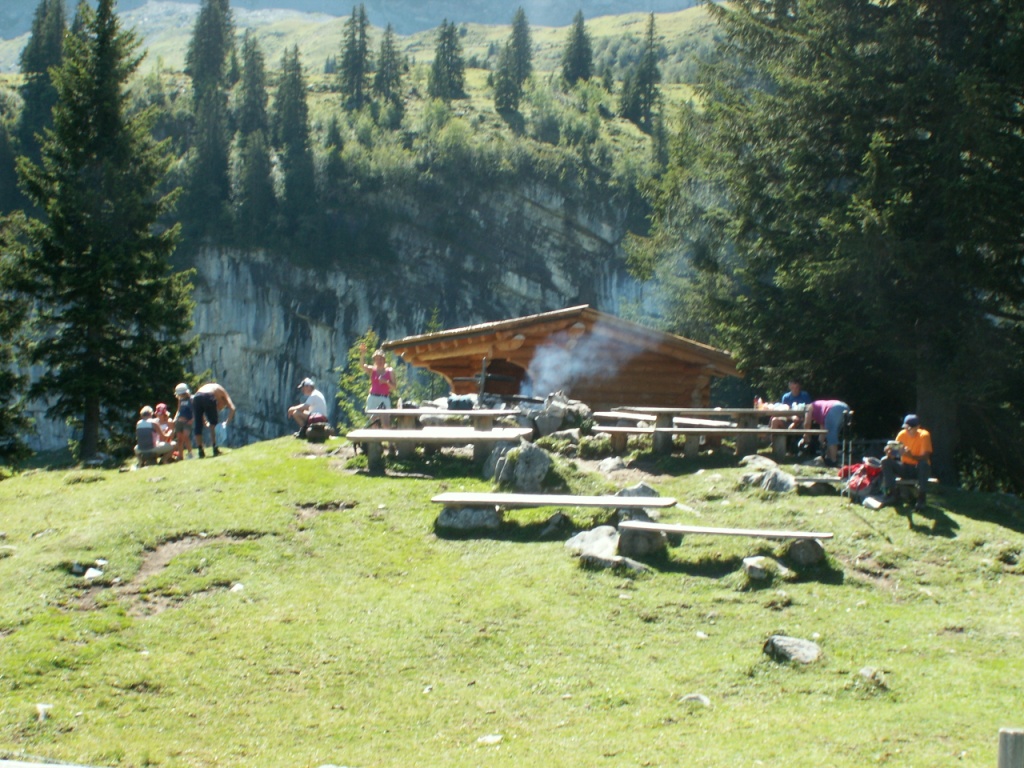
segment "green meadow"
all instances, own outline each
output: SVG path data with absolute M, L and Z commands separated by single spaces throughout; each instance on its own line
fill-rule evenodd
M 491 489 L 467 460 L 449 456 L 390 465 L 387 477 L 368 477 L 341 438 L 320 446 L 285 438 L 231 450 L 221 457 L 142 469 L 47 469 L 20 473 L 0 483 L 0 759 L 68 761 L 93 766 L 897 766 L 994 765 L 999 728 L 1023 725 L 1024 503 L 1016 497 L 937 489 L 924 513 L 866 509 L 838 496 L 774 495 L 745 485 L 735 460 L 632 457 L 632 469 L 605 477 L 567 459 L 559 466 L 559 491 L 606 492 L 642 480 L 680 501 L 661 520 L 698 525 L 831 531 L 826 563 L 755 585 L 742 574 L 742 558 L 763 553 L 787 562 L 783 543 L 747 538 L 691 536 L 646 563 L 648 571 L 584 569 L 558 538 L 539 536 L 553 509 L 511 511 L 500 531 L 456 538 L 436 529 L 438 491 Z M 773 633 L 815 640 L 825 655 L 812 665 L 779 664 L 761 651 Z M 601 511 L 565 509 L 577 530 L 605 522 Z

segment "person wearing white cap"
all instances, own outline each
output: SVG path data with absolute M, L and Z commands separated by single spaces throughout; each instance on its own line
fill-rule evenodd
M 903 428 L 898 434 L 895 440 L 888 443 L 885 450 L 886 455 L 882 460 L 884 502 L 889 503 L 895 501 L 896 477 L 917 479 L 918 486 L 917 509 L 924 509 L 926 502 L 926 487 L 931 474 L 930 458 L 933 452 L 930 432 L 920 427 L 920 419 L 914 414 L 907 414 L 903 422 Z
M 309 418 L 315 413 L 327 417 L 327 405 L 323 394 L 315 387 L 315 383 L 312 379 L 307 377 L 302 380 L 297 388 L 302 390 L 305 400 L 301 403 L 288 408 L 288 416 L 295 421 L 299 427 L 299 431 L 295 433 L 294 437 L 304 437 Z

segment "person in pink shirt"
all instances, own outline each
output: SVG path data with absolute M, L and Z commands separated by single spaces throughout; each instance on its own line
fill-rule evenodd
M 846 403 L 838 400 L 816 400 L 811 402 L 805 416 L 804 429 L 810 429 L 816 424 L 827 431 L 825 438 L 826 449 L 825 462 L 827 466 L 834 467 L 838 466 L 838 450 L 840 439 L 840 434 L 845 422 L 846 416 L 850 409 Z

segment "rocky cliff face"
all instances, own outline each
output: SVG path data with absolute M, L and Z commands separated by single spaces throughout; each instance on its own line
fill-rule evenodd
M 583 205 L 551 186 L 533 182 L 525 188 L 497 190 L 428 202 L 394 199 L 394 223 L 388 235 L 391 258 L 385 264 L 333 269 L 299 268 L 284 257 L 261 252 L 204 251 L 197 256 L 195 329 L 201 339 L 193 370 L 210 372 L 231 394 L 239 410 L 228 442 L 237 445 L 293 432 L 286 418 L 287 407 L 298 401 L 297 383 L 305 376 L 313 376 L 332 407 L 337 393 L 337 367 L 345 363 L 349 346 L 371 327 L 383 339 L 423 333 L 436 307 L 443 327 L 453 327 L 587 303 L 605 311 L 616 312 L 623 301 L 636 301 L 638 288 L 626 270 L 622 242 L 630 214 L 628 206 L 614 199 Z M 68 437 L 62 426 L 41 420 L 36 449 L 58 448 Z M 438 223 L 438 217 L 448 217 L 457 227 Z M 154 393 L 154 399 L 169 399 L 169 393 Z

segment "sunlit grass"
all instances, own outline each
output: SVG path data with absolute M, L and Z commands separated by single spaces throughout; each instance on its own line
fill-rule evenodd
M 578 765 L 584 763 L 678 765 L 682 753 L 696 764 L 932 765 L 989 763 L 999 727 L 1009 725 L 1022 694 L 1020 553 L 1024 548 L 1024 506 L 1014 498 L 945 491 L 913 522 L 891 510 L 872 512 L 837 497 L 769 496 L 740 487 L 741 470 L 728 461 L 635 458 L 653 471 L 647 481 L 682 503 L 662 518 L 692 524 L 833 530 L 827 565 L 757 588 L 738 572 L 743 556 L 784 552 L 779 544 L 743 538 L 688 537 L 642 575 L 581 569 L 558 542 L 534 537 L 552 510 L 509 512 L 506 531 L 482 537 L 445 538 L 434 533 L 434 493 L 489 488 L 466 459 L 392 466 L 406 474 L 373 479 L 344 468 L 352 452 L 334 439 L 324 455 L 288 437 L 232 451 L 220 458 L 129 472 L 70 469 L 28 473 L 0 483 L 4 556 L 0 561 L 0 757 L 31 755 L 95 765 Z M 807 669 L 774 664 L 760 647 L 775 632 L 817 640 L 825 658 Z M 572 490 L 607 489 L 620 483 L 563 468 Z M 602 522 L 593 510 L 568 510 L 578 527 Z M 77 574 L 98 560 L 108 561 L 92 585 Z

